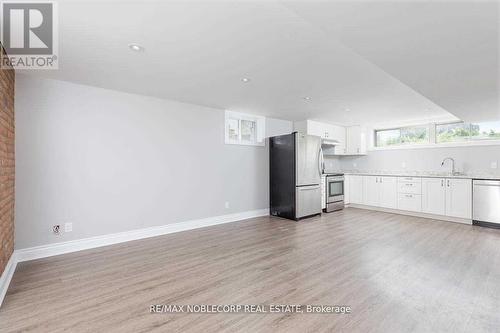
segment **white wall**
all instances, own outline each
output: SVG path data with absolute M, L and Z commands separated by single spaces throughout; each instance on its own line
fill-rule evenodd
M 346 170 L 363 170 L 400 171 L 404 170 L 409 171 L 428 171 L 445 172 L 450 170 L 450 161 L 446 162 L 445 166 L 441 167 L 442 160 L 446 157 L 451 157 L 455 159 L 456 163 L 456 167 L 459 171 L 471 173 L 484 173 L 500 175 L 500 169 L 490 169 L 491 162 L 496 162 L 500 163 L 500 146 L 495 146 L 447 147 L 443 148 L 387 150 L 381 151 L 369 151 L 367 156 L 349 157 L 342 157 L 338 158 L 338 162 L 341 169 Z M 404 162 L 407 167 L 402 167 Z
M 16 249 L 171 223 L 268 207 L 268 147 L 224 145 L 224 112 L 220 110 L 58 81 L 37 79 L 19 74 L 16 80 L 16 205 L 15 245 Z M 292 122 L 267 119 L 268 135 L 289 133 L 292 129 Z M 57 236 L 51 234 L 51 225 L 73 222 L 73 232 Z M 225 209 L 225 201 L 229 201 L 231 208 Z

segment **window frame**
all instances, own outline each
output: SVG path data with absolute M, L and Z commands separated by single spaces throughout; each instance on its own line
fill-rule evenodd
M 495 138 L 485 138 L 477 137 L 472 135 L 472 127 L 473 125 L 477 125 L 480 126 L 481 124 L 488 123 L 498 123 L 499 126 L 500 124 L 500 120 L 498 121 L 489 121 L 473 123 L 469 123 L 470 127 L 470 133 L 469 140 L 473 142 L 490 141 L 500 141 L 500 136 Z M 499 133 L 495 131 L 495 135 L 497 133 Z M 491 127 L 490 130 L 492 130 Z
M 224 130 L 225 144 L 237 145 L 254 146 L 265 146 L 265 117 L 249 114 L 225 110 L 225 119 Z M 249 121 L 255 123 L 255 141 L 250 141 L 242 140 L 241 123 L 243 121 Z M 236 120 L 238 123 L 238 139 L 236 140 L 229 138 L 229 125 L 228 120 Z
M 451 121 L 447 122 L 438 122 L 414 124 L 397 127 L 390 127 L 372 128 L 373 133 L 372 140 L 369 149 L 370 151 L 387 150 L 421 149 L 427 149 L 449 147 L 459 147 L 482 146 L 493 146 L 500 145 L 500 139 L 471 139 L 470 134 L 467 138 L 467 140 L 461 141 L 442 142 L 440 143 L 437 142 L 437 125 L 443 125 L 461 123 L 467 123 L 463 121 Z M 429 132 L 429 144 L 403 144 L 379 147 L 376 146 L 376 135 L 377 131 L 390 130 L 412 127 L 417 127 L 420 126 L 428 126 Z M 469 125 L 478 125 L 484 122 L 478 122 L 476 123 L 469 123 Z M 488 121 L 492 123 L 496 121 Z
M 434 131 L 436 132 L 435 139 L 435 143 L 439 145 L 444 144 L 458 143 L 481 142 L 493 142 L 498 141 L 500 144 L 500 138 L 492 138 L 494 139 L 486 138 L 479 138 L 472 135 L 472 126 L 475 125 L 479 125 L 483 123 L 490 123 L 493 121 L 483 122 L 479 122 L 473 123 L 475 122 L 455 121 L 457 122 L 452 122 L 436 123 L 435 126 L 436 130 Z M 437 131 L 437 127 L 441 125 L 452 125 L 455 124 L 462 124 L 467 125 L 468 131 L 469 131 L 468 136 L 464 137 L 465 139 L 461 141 L 439 142 L 438 141 Z M 500 125 L 500 121 L 496 121 L 499 123 Z
M 398 147 L 418 146 L 427 145 L 431 143 L 431 129 L 429 124 L 421 124 L 417 125 L 412 125 L 396 127 L 373 129 L 373 147 L 378 149 L 382 149 Z M 401 142 L 401 135 L 403 129 L 414 128 L 418 128 L 416 127 L 421 127 L 426 128 L 427 132 L 427 138 L 426 142 L 418 143 L 405 143 Z M 385 131 L 393 131 L 395 130 L 399 130 L 399 134 L 400 142 L 399 144 L 384 146 L 377 146 L 377 133 Z
M 461 143 L 465 143 L 469 141 L 470 141 L 470 130 L 471 124 L 464 121 L 452 121 L 454 122 L 449 122 L 435 123 L 434 126 L 434 130 L 435 134 L 433 142 L 437 145 L 444 145 Z M 438 126 L 449 125 L 453 125 L 456 124 L 461 124 L 468 125 L 469 136 L 464 137 L 464 140 L 451 141 L 445 142 L 438 142 L 438 129 L 437 131 Z

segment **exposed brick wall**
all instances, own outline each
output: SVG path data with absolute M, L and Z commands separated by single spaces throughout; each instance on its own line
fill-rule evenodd
M 14 90 L 15 74 L 13 69 L 9 68 L 2 68 L 0 63 L 0 274 L 3 272 L 8 261 L 14 250 L 14 199 L 15 159 L 14 135 L 15 131 L 14 118 Z M 4 51 L 0 44 L 1 51 L 4 55 Z

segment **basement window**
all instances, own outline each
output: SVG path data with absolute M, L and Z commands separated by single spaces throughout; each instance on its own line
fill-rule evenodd
M 463 122 L 454 122 L 456 123 L 436 124 L 436 143 L 464 142 L 468 141 L 485 140 L 500 140 L 500 122 L 467 123 Z
M 264 137 L 265 129 L 265 117 L 229 111 L 225 111 L 225 143 L 228 144 L 244 145 L 263 146 L 265 145 Z
M 464 142 L 468 140 L 470 135 L 470 125 L 463 122 L 454 122 L 456 123 L 436 124 L 436 143 Z
M 388 129 L 375 130 L 375 147 L 384 147 L 404 145 L 425 144 L 429 144 L 429 128 L 426 124 L 421 126 L 402 127 L 398 128 Z
M 430 148 L 437 147 L 456 147 L 467 146 L 500 145 L 500 121 L 469 123 L 461 121 L 444 123 L 433 123 L 424 125 L 420 125 L 387 129 L 375 129 L 373 137 L 373 150 L 396 149 Z
M 471 140 L 500 140 L 500 122 L 482 122 L 484 123 L 471 124 Z

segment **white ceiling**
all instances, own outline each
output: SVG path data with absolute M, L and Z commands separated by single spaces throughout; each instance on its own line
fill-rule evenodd
M 300 2 L 288 4 L 296 13 L 363 57 L 442 107 L 463 119 L 469 120 L 486 119 L 500 119 L 499 96 L 499 28 L 500 24 L 499 5 L 498 1 L 435 1 L 431 2 L 417 1 L 399 1 L 401 2 L 341 3 L 312 3 Z
M 237 111 L 255 113 L 290 120 L 315 119 L 344 124 L 369 124 L 452 119 L 452 113 L 462 118 L 492 119 L 498 116 L 498 7 L 496 3 L 451 3 L 419 2 L 403 5 L 392 3 L 330 2 L 201 2 L 81 1 L 59 0 L 60 62 L 59 71 L 36 71 L 29 74 Z M 145 52 L 134 53 L 126 46 L 133 41 L 145 47 Z M 244 76 L 252 79 L 248 84 L 240 81 Z

